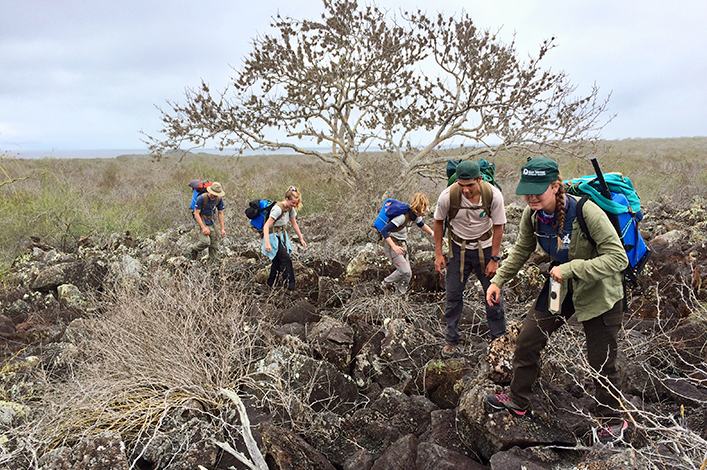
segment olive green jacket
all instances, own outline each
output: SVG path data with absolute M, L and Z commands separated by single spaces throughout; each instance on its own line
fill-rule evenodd
M 591 201 L 587 201 L 583 209 L 583 215 L 589 232 L 596 243 L 596 247 L 592 245 L 580 228 L 577 220 L 573 221 L 572 234 L 569 249 L 569 262 L 560 265 L 561 274 L 563 279 L 562 292 L 562 301 L 567 291 L 568 281 L 572 280 L 573 294 L 573 301 L 578 321 L 583 322 L 599 316 L 613 307 L 623 296 L 622 271 L 628 266 L 628 259 L 619 237 L 604 211 Z M 538 242 L 534 232 L 538 222 L 530 207 L 526 207 L 522 215 L 517 239 L 508 257 L 491 280 L 493 284 L 501 287 L 515 276 L 536 249 Z

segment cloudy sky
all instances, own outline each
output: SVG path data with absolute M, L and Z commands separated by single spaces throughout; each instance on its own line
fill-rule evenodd
M 198 86 L 202 78 L 215 89 L 223 89 L 231 75 L 231 66 L 238 67 L 250 48 L 250 38 L 269 31 L 270 18 L 278 13 L 299 18 L 316 18 L 322 10 L 321 0 L 60 0 L 0 0 L 0 151 L 88 149 L 143 149 L 141 130 L 153 135 L 161 126 L 155 106 L 182 99 L 185 88 Z M 611 93 L 609 111 L 617 116 L 601 133 L 607 139 L 658 137 L 707 136 L 707 0 L 422 0 L 377 0 L 379 6 L 393 10 L 416 5 L 429 13 L 441 11 L 449 15 L 466 9 L 480 28 L 501 29 L 501 37 L 510 42 L 514 33 L 519 53 L 536 53 L 542 40 L 554 36 L 558 47 L 551 52 L 544 66 L 567 72 L 571 81 L 586 93 L 595 82 L 603 96 Z

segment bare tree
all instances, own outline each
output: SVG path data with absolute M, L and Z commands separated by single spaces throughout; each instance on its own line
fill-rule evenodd
M 420 121 L 409 127 L 401 126 L 386 136 L 387 149 L 399 155 L 405 173 L 423 173 L 432 167 L 433 172 L 439 172 L 439 163 L 447 161 L 447 156 L 436 156 L 435 150 L 455 139 L 473 147 L 466 156 L 485 154 L 491 156 L 504 149 L 520 149 L 530 152 L 543 152 L 545 146 L 572 152 L 578 142 L 597 139 L 604 124 L 599 121 L 606 109 L 608 98 L 600 101 L 598 87 L 594 86 L 587 96 L 574 96 L 578 86 L 571 84 L 564 72 L 555 72 L 541 69 L 541 61 L 554 46 L 554 37 L 543 42 L 536 57 L 530 56 L 525 62 L 519 59 L 514 43 L 504 44 L 494 32 L 478 29 L 466 12 L 457 17 L 446 18 L 441 14 L 432 20 L 419 11 L 408 18 L 417 33 L 423 36 L 437 73 L 427 86 L 428 92 L 419 94 L 423 101 L 416 103 L 416 114 L 420 116 Z M 416 131 L 418 127 L 423 127 L 433 132 L 431 140 L 422 149 L 410 145 L 410 133 Z
M 359 154 L 372 146 L 397 154 L 400 161 L 399 175 L 423 174 L 445 159 L 435 151 L 451 144 L 473 144 L 475 153 L 520 147 L 537 149 L 538 143 L 562 147 L 573 141 L 595 138 L 602 126 L 599 121 L 607 102 L 599 102 L 596 86 L 585 97 L 572 97 L 576 89 L 564 74 L 541 70 L 540 61 L 554 47 L 551 39 L 542 44 L 538 55 L 523 62 L 518 59 L 514 43 L 504 45 L 495 33 L 478 30 L 469 16 L 428 18 L 423 12 L 403 12 L 400 19 L 373 5 L 360 8 L 356 0 L 324 0 L 324 11 L 320 21 L 275 17 L 271 25 L 277 34 L 254 38 L 253 49 L 225 91 L 214 95 L 204 81 L 198 90 L 187 89 L 185 105 L 168 102 L 170 110 L 161 110 L 164 139 L 147 136 L 152 152 L 158 154 L 168 149 L 177 149 L 187 141 L 199 146 L 215 141 L 220 148 L 255 149 L 290 149 L 339 166 L 346 180 L 353 183 L 360 168 Z M 415 140 L 424 135 L 427 143 L 420 146 Z M 324 145 L 327 151 L 313 150 Z

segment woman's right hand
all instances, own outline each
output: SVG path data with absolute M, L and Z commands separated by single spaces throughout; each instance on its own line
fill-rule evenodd
M 404 255 L 405 251 L 406 250 L 402 247 L 397 245 L 395 245 L 391 248 L 399 255 Z
M 486 298 L 488 306 L 493 306 L 499 303 L 500 296 L 501 290 L 496 284 L 491 283 L 489 287 L 486 292 Z
M 264 245 L 264 248 L 266 252 L 270 252 L 271 250 L 271 246 L 269 242 L 270 241 L 266 241 Z

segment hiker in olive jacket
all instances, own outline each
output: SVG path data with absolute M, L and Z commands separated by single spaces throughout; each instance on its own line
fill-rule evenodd
M 550 278 L 524 320 L 516 345 L 513 361 L 513 376 L 508 394 L 487 395 L 484 401 L 494 409 L 505 409 L 515 416 L 524 416 L 529 408 L 532 395 L 531 388 L 539 373 L 540 354 L 551 334 L 562 326 L 574 313 L 583 325 L 587 342 L 587 358 L 590 366 L 599 373 L 595 383 L 598 414 L 607 418 L 608 427 L 602 431 L 609 437 L 623 434 L 627 422 L 619 419 L 617 395 L 618 372 L 616 366 L 617 340 L 623 317 L 623 293 L 622 272 L 629 262 L 618 234 L 603 210 L 591 201 L 583 205 L 583 214 L 590 235 L 597 242 L 595 247 L 580 229 L 576 215 L 578 198 L 566 194 L 556 161 L 537 157 L 524 165 L 516 194 L 524 195 L 528 205 L 522 215 L 516 242 L 507 258 L 491 280 L 491 285 L 487 290 L 487 302 L 491 305 L 496 302 L 502 286 L 514 277 L 535 251 L 538 244 L 554 260 L 549 276 L 561 285 L 560 312 L 549 312 Z

